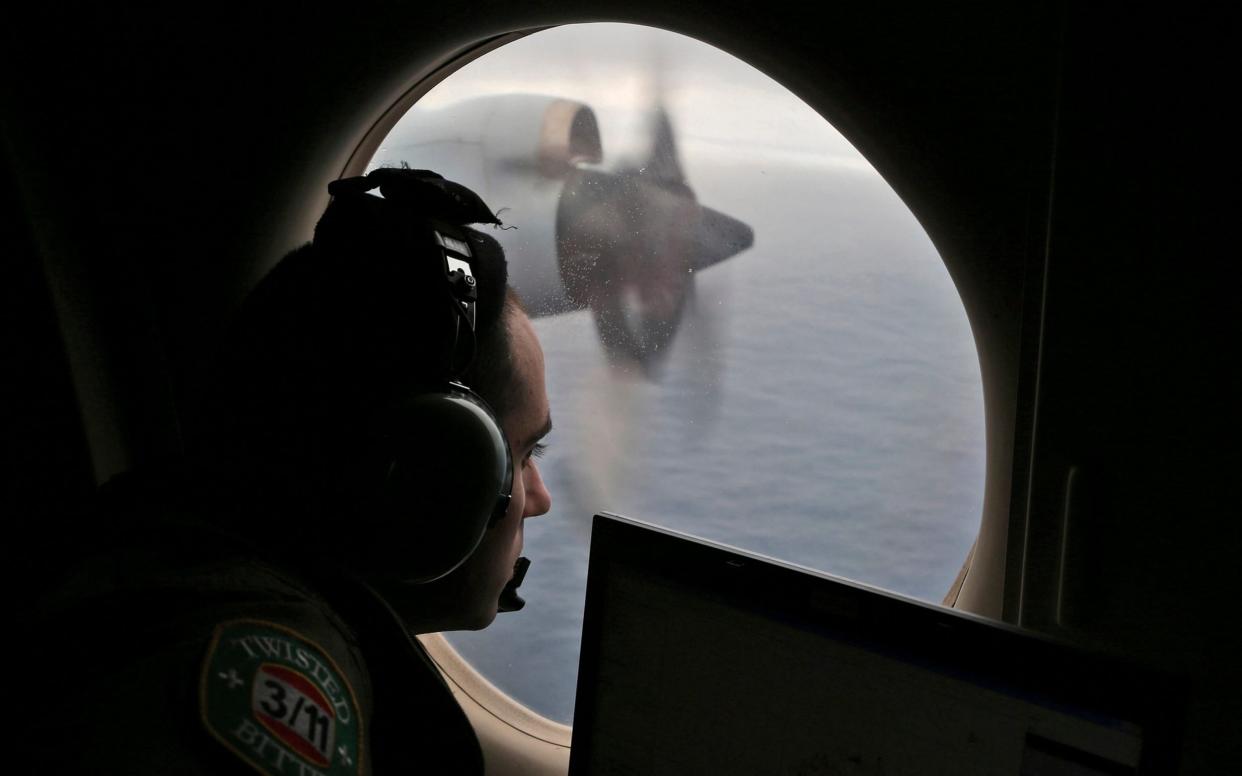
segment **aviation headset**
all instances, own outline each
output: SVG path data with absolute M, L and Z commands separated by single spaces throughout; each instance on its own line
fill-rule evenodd
M 409 336 L 442 340 L 444 356 L 368 419 L 365 446 L 354 458 L 363 471 L 351 479 L 351 487 L 361 487 L 341 549 L 351 570 L 389 582 L 420 584 L 438 579 L 461 565 L 479 545 L 487 529 L 504 516 L 510 503 L 514 473 L 509 444 L 489 405 L 459 379 L 472 363 L 476 349 L 477 259 L 466 234 L 458 227 L 471 223 L 500 223 L 475 193 L 430 171 L 382 168 L 362 177 L 337 180 L 328 186 L 333 208 L 381 210 L 381 219 L 363 219 L 369 225 L 388 223 L 402 232 L 396 244 L 411 243 L 409 261 L 437 263 L 428 288 L 409 289 L 410 304 L 443 305 L 444 330 L 409 332 Z M 316 228 L 315 244 L 350 245 L 350 219 L 331 219 L 327 212 Z M 367 192 L 379 187 L 383 200 Z

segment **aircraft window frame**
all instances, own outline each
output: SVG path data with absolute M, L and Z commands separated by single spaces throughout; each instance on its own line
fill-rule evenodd
M 465 46 L 427 67 L 420 69 L 406 79 L 406 85 L 400 90 L 399 94 L 365 131 L 342 167 L 338 177 L 351 177 L 365 174 L 367 165 L 377 152 L 381 144 L 397 123 L 415 103 L 455 72 L 470 63 L 510 43 L 552 27 L 543 26 L 496 35 Z
M 572 727 L 543 716 L 490 682 L 440 634 L 428 634 L 417 637 L 446 678 L 487 748 L 489 741 L 508 752 L 534 744 L 545 748 L 545 757 L 557 758 L 563 749 L 566 767 Z M 564 25 L 548 25 L 493 36 L 465 46 L 414 73 L 389 105 L 362 134 L 339 173 L 342 178 L 363 174 L 388 134 L 415 103 L 460 68 L 508 44 L 532 34 Z M 941 606 L 958 607 L 964 603 L 963 591 L 976 565 L 984 535 L 983 527 L 990 519 L 1006 519 L 1008 510 L 995 510 L 999 515 L 989 515 L 989 505 L 995 472 L 987 465 L 983 487 L 983 507 L 980 529 L 970 547 L 956 576 L 945 593 Z M 991 587 L 1003 584 L 1004 564 L 1002 556 L 999 579 L 970 579 L 971 583 Z M 985 389 L 984 402 L 985 419 L 991 415 Z M 980 372 L 986 373 L 986 363 L 980 351 Z M 989 547 L 1004 554 L 1003 529 L 1001 547 Z M 526 741 L 514 743 L 514 733 Z M 983 442 L 987 447 L 990 440 L 986 434 Z
M 419 640 L 448 681 L 451 688 L 476 729 L 485 728 L 493 736 L 498 735 L 494 728 L 497 723 L 556 750 L 563 750 L 567 759 L 573 727 L 552 720 L 536 712 L 494 685 L 451 645 L 442 634 L 425 634 L 418 636 Z

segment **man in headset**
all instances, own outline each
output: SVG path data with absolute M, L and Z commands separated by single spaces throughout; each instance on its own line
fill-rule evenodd
M 551 427 L 542 354 L 535 332 L 508 285 L 505 259 L 497 241 L 464 225 L 497 221 L 474 193 L 431 172 L 402 169 L 336 182 L 313 242 L 287 255 L 248 298 L 229 336 L 202 405 L 202 429 L 195 452 L 175 474 L 122 480 L 108 489 L 97 531 L 76 576 L 46 601 L 38 628 L 92 635 L 85 646 L 68 639 L 40 655 L 48 668 L 27 745 L 33 772 L 343 774 L 482 773 L 482 758 L 474 733 L 414 634 L 486 627 L 499 612 L 520 608 L 522 521 L 549 511 L 551 501 L 535 460 Z

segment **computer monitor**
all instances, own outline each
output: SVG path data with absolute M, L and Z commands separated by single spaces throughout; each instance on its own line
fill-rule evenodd
M 1085 776 L 1171 772 L 1180 702 L 1176 684 L 1146 672 L 1021 630 L 606 513 L 594 521 L 570 768 L 571 776 L 610 774 L 807 774 Z

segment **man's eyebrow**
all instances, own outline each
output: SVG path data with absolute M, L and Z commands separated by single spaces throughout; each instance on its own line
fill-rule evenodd
M 552 431 L 552 420 L 550 414 L 545 420 L 541 427 L 524 442 L 518 449 L 524 450 L 531 447 Z

